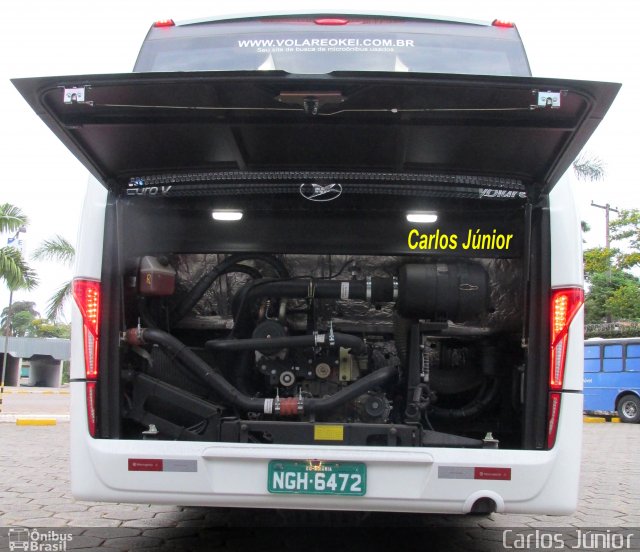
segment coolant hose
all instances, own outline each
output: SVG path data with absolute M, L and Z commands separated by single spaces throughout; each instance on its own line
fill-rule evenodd
M 323 412 L 343 404 L 390 380 L 398 372 L 395 366 L 383 367 L 360 379 L 333 395 L 319 399 L 311 398 L 288 398 L 278 399 L 252 398 L 241 392 L 178 339 L 167 333 L 158 329 L 132 328 L 125 332 L 124 341 L 133 346 L 141 346 L 147 344 L 157 344 L 178 359 L 223 400 L 245 411 L 254 412 L 274 413 L 282 416 L 302 414 L 308 412 Z
M 281 261 L 271 255 L 256 253 L 240 254 L 228 257 L 220 263 L 212 270 L 200 278 L 200 279 L 175 308 L 171 315 L 173 323 L 176 323 L 189 313 L 217 278 L 228 271 L 234 265 L 242 261 L 249 260 L 259 260 L 271 265 L 279 276 L 285 278 L 289 276 L 287 269 Z
M 269 350 L 277 350 L 294 347 L 329 347 L 331 346 L 349 348 L 356 354 L 362 354 L 366 352 L 366 346 L 362 340 L 356 336 L 340 333 L 334 333 L 331 340 L 327 334 L 317 334 L 297 336 L 291 336 L 272 338 L 226 339 L 206 341 L 205 347 L 209 349 L 222 351 Z
M 495 379 L 489 384 L 483 384 L 477 396 L 469 403 L 462 407 L 452 409 L 448 409 L 435 406 L 429 406 L 428 415 L 436 418 L 454 420 L 468 419 L 477 415 L 487 408 L 491 404 L 498 394 L 500 383 L 500 379 Z

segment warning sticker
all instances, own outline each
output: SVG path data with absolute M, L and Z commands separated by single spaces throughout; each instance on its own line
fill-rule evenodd
M 152 471 L 175 472 L 197 472 L 197 460 L 173 459 L 129 459 L 128 461 L 128 471 Z
M 464 479 L 487 480 L 511 480 L 511 468 L 491 467 L 478 467 L 456 466 L 438 466 L 438 479 Z

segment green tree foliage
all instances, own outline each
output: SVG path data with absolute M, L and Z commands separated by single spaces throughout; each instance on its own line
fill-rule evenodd
M 58 324 L 49 320 L 41 318 L 39 313 L 35 308 L 35 303 L 27 301 L 17 301 L 12 305 L 11 312 L 11 330 L 10 335 L 17 337 L 43 337 L 66 338 L 70 338 L 70 324 Z M 2 324 L 3 335 L 6 330 L 6 325 L 8 318 L 9 311 L 8 307 L 2 311 L 0 320 Z
M 67 339 L 70 338 L 71 330 L 70 324 L 58 324 L 42 318 L 32 320 L 28 333 L 29 337 L 63 338 Z
M 0 278 L 10 289 L 15 290 L 23 288 L 31 290 L 36 287 L 38 283 L 38 279 L 35 272 L 24 260 L 20 251 L 13 247 L 6 246 L 0 248 Z
M 19 208 L 8 203 L 0 204 L 0 233 L 11 232 L 15 232 L 28 224 L 28 218 Z
M 22 256 L 21 252 L 14 247 L 8 246 L 0 247 L 0 281 L 4 281 L 7 286 L 12 290 L 23 288 L 30 289 L 34 288 L 38 282 L 36 274 L 28 265 Z M 19 208 L 7 203 L 0 204 L 0 232 L 16 232 L 27 224 L 28 220 L 26 216 Z
M 594 248 L 584 251 L 584 269 L 589 288 L 585 302 L 585 323 L 594 324 L 615 320 L 640 321 L 640 279 L 625 271 L 640 265 L 640 209 L 622 210 L 617 218 L 610 222 L 610 237 L 612 242 L 625 243 L 625 251 L 618 248 Z
M 5 307 L 0 314 L 0 324 L 2 328 L 2 333 L 5 333 L 9 316 L 9 312 L 11 312 L 11 324 L 15 329 L 15 322 L 16 316 L 20 313 L 26 312 L 30 316 L 30 320 L 40 317 L 40 313 L 35 308 L 35 303 L 30 301 L 14 301 L 9 310 L 9 307 Z M 23 314 L 22 319 L 26 318 Z
M 75 257 L 75 249 L 71 243 L 63 237 L 57 234 L 53 239 L 46 240 L 33 252 L 33 259 L 41 261 L 52 261 L 61 263 L 70 266 L 73 264 Z
M 40 245 L 33 254 L 34 260 L 58 262 L 67 266 L 71 266 L 75 259 L 75 249 L 71 243 L 62 236 L 58 235 L 52 239 L 47 240 Z M 72 293 L 72 282 L 66 282 L 50 297 L 46 314 L 48 319 L 56 321 L 60 316 L 65 303 Z
M 34 320 L 33 316 L 30 312 L 26 311 L 20 311 L 15 313 L 12 317 L 11 322 L 11 327 L 12 329 L 11 334 L 15 337 L 23 337 L 29 335 L 29 331 Z
M 585 301 L 585 323 L 594 324 L 609 321 L 608 319 L 614 317 L 634 320 L 640 316 L 639 310 L 640 306 L 637 302 L 634 306 L 625 307 L 623 302 L 637 296 L 640 291 L 640 280 L 627 272 L 613 268 L 610 275 L 606 272 L 597 272 L 592 274 L 589 279 L 590 286 Z
M 584 272 L 586 280 L 590 282 L 593 276 L 602 273 L 608 273 L 609 269 L 613 266 L 614 257 L 619 254 L 619 250 L 610 248 L 597 247 L 585 250 L 583 254 L 584 264 Z
M 629 253 L 622 253 L 618 255 L 618 265 L 622 268 L 631 268 L 635 266 L 640 266 L 640 209 L 630 209 L 628 210 L 622 210 L 617 218 L 610 223 L 611 237 L 612 241 L 620 241 L 629 240 L 628 243 L 631 250 Z
M 631 320 L 640 320 L 640 283 L 636 278 L 636 282 L 625 282 L 608 297 L 605 306 L 614 319 Z

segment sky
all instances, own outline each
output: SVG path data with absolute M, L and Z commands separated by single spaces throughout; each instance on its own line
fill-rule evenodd
M 191 0 L 119 0 L 70 3 L 57 0 L 9 0 L 3 4 L 0 40 L 0 159 L 2 174 L 0 182 L 0 203 L 8 202 L 21 208 L 31 221 L 23 237 L 27 257 L 45 240 L 59 234 L 75 243 L 87 175 L 86 171 L 31 110 L 8 79 L 19 77 L 130 72 L 143 39 L 153 21 L 168 18 L 179 20 L 219 15 L 262 12 L 267 8 L 265 3 L 252 0 L 236 0 L 232 3 Z M 640 193 L 637 182 L 638 129 L 640 125 L 640 65 L 637 60 L 638 34 L 636 2 L 632 0 L 564 0 L 553 3 L 526 2 L 511 0 L 478 0 L 415 1 L 347 0 L 303 1 L 273 0 L 268 3 L 269 10 L 294 10 L 311 9 L 330 12 L 332 8 L 351 8 L 368 12 L 388 12 L 391 7 L 398 12 L 417 13 L 490 21 L 497 18 L 515 21 L 522 37 L 534 76 L 617 82 L 624 85 L 613 106 L 584 150 L 589 156 L 601 158 L 606 168 L 606 178 L 599 183 L 575 182 L 581 218 L 590 224 L 592 230 L 585 235 L 586 247 L 605 246 L 604 210 L 591 207 L 591 202 L 621 208 L 640 208 Z M 71 269 L 30 261 L 40 276 L 41 283 L 35 291 L 17 291 L 13 300 L 32 300 L 43 314 L 49 298 L 72 274 Z M 0 284 L 0 309 L 8 305 L 8 291 Z M 2 236 L 0 243 L 6 244 L 6 236 Z

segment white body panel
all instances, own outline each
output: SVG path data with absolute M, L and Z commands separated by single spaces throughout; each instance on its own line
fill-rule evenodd
M 215 506 L 456 513 L 468 513 L 476 500 L 484 497 L 493 498 L 499 512 L 523 513 L 566 514 L 575 511 L 577 500 L 579 471 L 576 467 L 581 447 L 582 395 L 566 394 L 563 398 L 556 446 L 550 451 L 482 450 L 442 448 L 333 447 L 329 446 L 267 445 L 161 441 L 111 440 L 92 439 L 87 433 L 84 382 L 72 383 L 72 490 L 75 497 L 85 500 Z M 306 459 L 359 461 L 367 465 L 367 494 L 363 497 L 270 494 L 267 489 L 267 468 L 270 459 Z M 438 477 L 438 466 L 465 467 L 511 467 L 511 481 L 445 479 Z M 198 471 L 189 473 L 128 471 L 128 458 L 196 460 Z
M 437 448 L 347 447 L 288 445 L 264 445 L 167 441 L 93 439 L 88 435 L 85 382 L 72 382 L 71 453 L 72 491 L 77 498 L 86 500 L 216 506 L 457 513 L 468 513 L 476 500 L 485 497 L 493 499 L 499 512 L 565 515 L 574 511 L 577 501 L 582 430 L 582 394 L 563 393 L 556 445 L 550 451 Z M 270 494 L 266 488 L 269 459 L 308 459 L 363 461 L 367 467 L 367 494 L 363 497 Z M 554 287 L 581 286 L 579 224 L 569 184 L 564 180 L 558 184 L 551 195 L 552 282 Z M 100 278 L 106 192 L 97 181 L 91 178 L 78 242 L 77 277 Z M 583 313 L 582 308 L 573 322 L 568 346 L 565 390 L 582 390 L 582 328 Z M 511 468 L 511 480 L 483 480 L 438 478 L 439 466 Z M 195 459 L 198 471 L 189 473 L 128 471 L 128 459 Z M 82 378 L 84 365 L 82 338 L 75 338 L 72 347 L 72 378 Z M 82 325 L 78 309 L 74 307 L 73 327 L 75 336 L 82 336 Z

